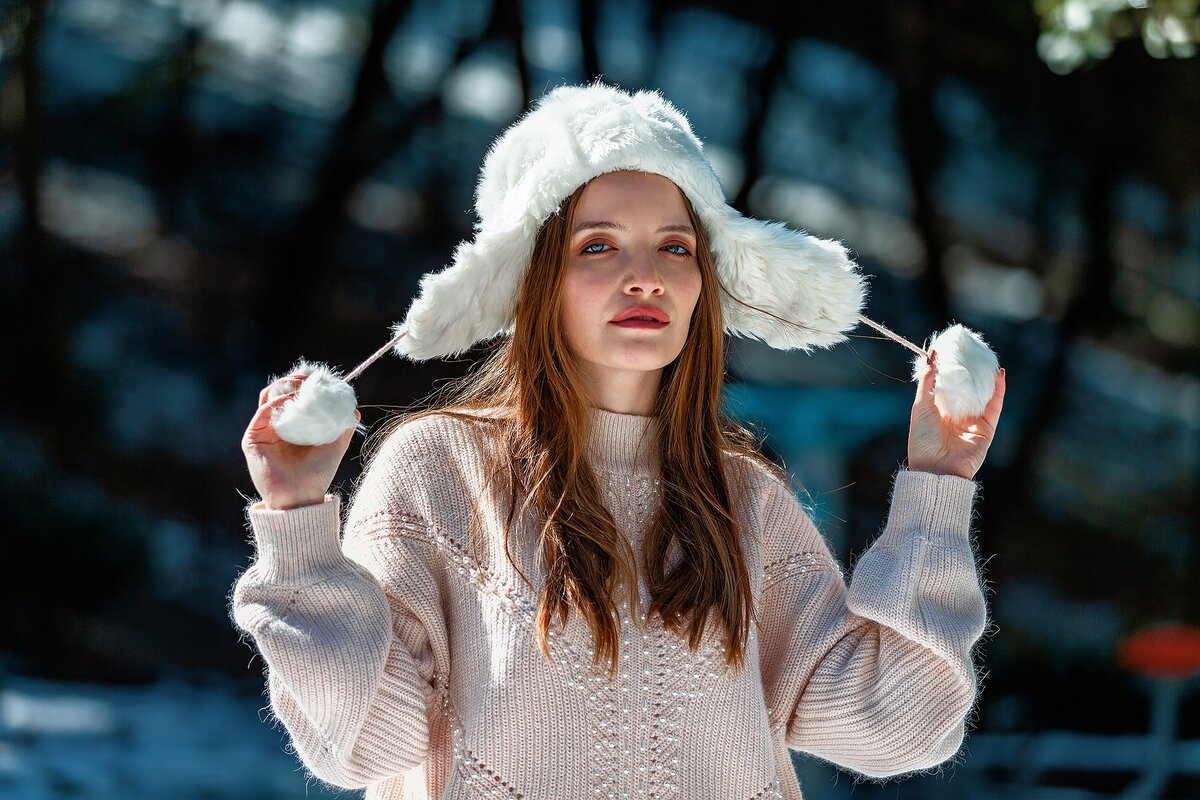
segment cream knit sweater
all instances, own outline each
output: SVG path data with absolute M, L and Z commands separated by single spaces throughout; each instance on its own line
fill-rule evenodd
M 328 493 L 324 503 L 283 511 L 246 506 L 258 556 L 232 586 L 229 610 L 236 625 L 251 635 L 264 659 L 271 709 L 286 728 L 300 758 L 313 775 L 337 787 L 367 788 L 366 800 L 389 798 L 567 800 L 632 797 L 737 800 L 803 797 L 787 748 L 814 755 L 865 776 L 878 778 L 935 767 L 957 754 L 979 689 L 971 652 L 987 625 L 987 608 L 969 532 L 975 481 L 899 469 L 885 529 L 857 561 L 850 582 L 788 486 L 742 457 L 728 460 L 733 492 L 748 535 L 744 546 L 761 626 L 752 625 L 746 670 L 721 674 L 720 627 L 712 624 L 697 653 L 681 638 L 623 608 L 619 679 L 612 683 L 591 665 L 591 633 L 576 613 L 551 640 L 553 663 L 546 660 L 533 640 L 537 596 L 505 556 L 502 527 L 506 504 L 482 503 L 482 536 L 473 549 L 467 535 L 471 503 L 482 490 L 482 456 L 492 444 L 477 424 L 437 415 L 407 424 L 387 440 L 363 475 L 341 525 L 340 496 Z M 655 418 L 592 410 L 588 457 L 615 520 L 637 547 L 659 492 Z M 524 573 L 540 588 L 535 520 L 523 519 L 510 551 Z

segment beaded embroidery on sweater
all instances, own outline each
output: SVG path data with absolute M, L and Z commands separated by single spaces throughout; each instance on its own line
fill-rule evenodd
M 976 484 L 962 478 L 898 471 L 886 527 L 859 560 L 848 587 L 838 562 L 787 486 L 744 459 L 731 460 L 738 512 L 749 535 L 744 545 L 760 624 L 751 626 L 746 670 L 723 675 L 724 645 L 714 625 L 694 653 L 675 633 L 622 605 L 617 679 L 594 665 L 591 632 L 575 613 L 561 631 L 550 628 L 550 662 L 534 644 L 537 592 L 520 576 L 539 577 L 534 534 L 513 537 L 510 563 L 503 548 L 503 503 L 484 504 L 484 559 L 474 557 L 465 537 L 489 441 L 475 424 L 438 415 L 405 426 L 386 442 L 358 484 L 343 523 L 340 496 L 331 493 L 321 505 L 271 512 L 254 503 L 245 509 L 258 553 L 231 590 L 230 615 L 263 655 L 271 707 L 311 775 L 338 787 L 367 788 L 367 798 L 752 798 L 803 798 L 787 750 L 798 749 L 870 778 L 935 768 L 957 753 L 978 688 L 971 650 L 986 626 L 986 607 L 968 530 Z M 655 418 L 593 410 L 587 451 L 607 509 L 630 539 L 643 574 L 639 545 L 661 494 L 654 445 L 658 425 Z

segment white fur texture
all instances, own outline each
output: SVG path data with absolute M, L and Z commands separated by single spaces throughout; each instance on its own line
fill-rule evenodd
M 980 416 L 994 393 L 996 376 L 999 371 L 998 358 L 979 334 L 959 324 L 955 324 L 934 335 L 926 350 L 936 350 L 937 376 L 935 382 L 935 393 L 942 398 L 946 409 L 953 419 Z M 913 379 L 918 380 L 922 370 L 923 356 L 917 355 L 913 361 Z
M 735 297 L 786 319 L 783 323 L 721 295 L 726 332 L 757 339 L 775 348 L 811 350 L 814 346 L 829 347 L 845 339 L 866 303 L 866 280 L 841 244 L 788 228 L 785 224 L 745 217 L 725 201 L 723 189 L 686 117 L 657 91 L 628 92 L 598 81 L 584 86 L 562 86 L 548 93 L 490 144 L 476 188 L 476 238 L 457 245 L 451 263 L 440 272 L 426 274 L 403 322 L 393 323 L 392 336 L 409 331 L 393 348 L 395 353 L 416 361 L 462 353 L 478 342 L 512 331 L 516 294 L 529 263 L 538 229 L 576 188 L 602 173 L 631 169 L 662 175 L 672 180 L 690 200 L 704 225 L 722 282 Z
M 355 391 L 338 373 L 322 363 L 305 361 L 301 358 L 287 375 L 302 374 L 310 376 L 300 384 L 295 397 L 272 411 L 271 424 L 281 438 L 295 445 L 313 446 L 332 443 L 350 427 L 363 434 L 367 428 L 358 422 L 354 413 L 357 403 Z M 291 388 L 286 382 L 286 375 L 271 382 L 267 396 L 272 399 L 288 392 Z

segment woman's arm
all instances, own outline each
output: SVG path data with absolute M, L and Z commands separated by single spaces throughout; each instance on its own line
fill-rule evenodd
M 805 569 L 768 566 L 761 599 L 763 679 L 772 720 L 786 725 L 786 744 L 876 779 L 937 766 L 958 752 L 979 685 L 971 652 L 987 625 L 987 608 L 968 531 L 976 484 L 965 478 L 904 470 L 897 472 L 888 521 L 882 534 L 857 561 L 848 590 L 840 568 L 823 539 L 790 491 L 782 488 L 773 512 L 768 514 L 768 563 L 787 564 L 789 555 L 808 553 L 792 563 L 808 563 Z
M 440 647 L 445 638 L 436 567 L 430 562 L 428 548 L 396 534 L 401 514 L 424 503 L 423 492 L 403 489 L 407 476 L 399 434 L 385 444 L 364 475 L 347 516 L 344 541 L 339 542 L 341 498 L 326 494 L 325 503 L 285 510 L 267 510 L 258 502 L 245 509 L 257 548 L 257 558 L 236 581 L 230 596 L 230 613 L 236 625 L 251 635 L 264 659 L 272 711 L 288 731 L 299 757 L 315 777 L 340 788 L 358 788 L 404 772 L 425 761 L 428 748 L 428 717 Z

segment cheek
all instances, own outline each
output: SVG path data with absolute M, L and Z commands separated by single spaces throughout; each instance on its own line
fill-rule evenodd
M 702 284 L 700 273 L 697 271 L 686 276 L 684 280 L 682 281 L 678 290 L 678 296 L 682 298 L 688 298 L 681 304 L 688 310 L 689 320 L 693 313 L 698 302 Z
M 603 276 L 586 268 L 568 269 L 564 276 L 563 299 L 566 308 L 586 318 L 595 317 L 600 313 L 611 291 L 611 287 L 604 284 Z
M 594 312 L 593 310 L 595 291 L 588 281 L 585 271 L 573 271 L 568 269 L 564 279 L 560 301 L 563 312 L 563 324 L 568 343 L 578 350 L 586 341 L 588 329 Z

